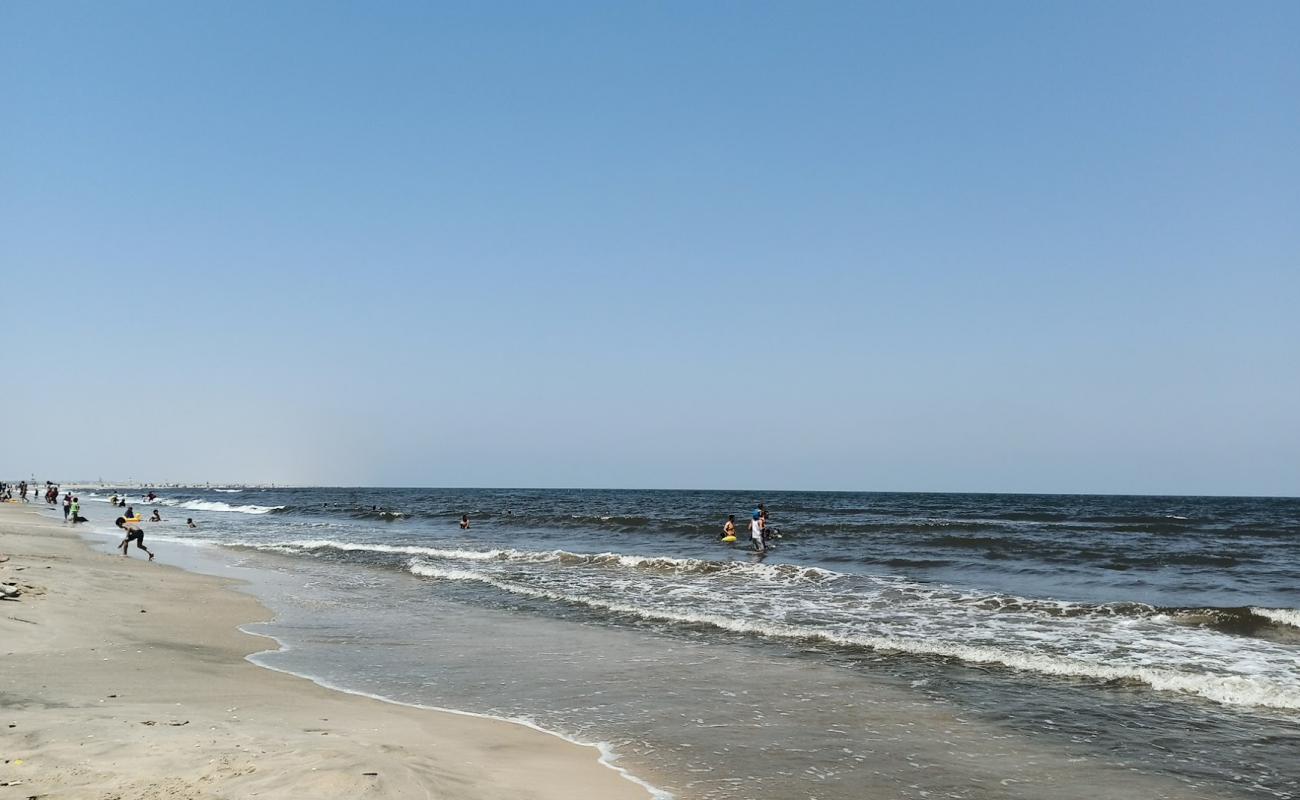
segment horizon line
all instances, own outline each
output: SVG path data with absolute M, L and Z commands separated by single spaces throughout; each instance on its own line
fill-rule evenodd
M 748 488 L 682 487 L 474 486 L 442 486 L 385 484 L 381 485 L 309 484 L 265 482 L 256 483 L 226 482 L 156 482 L 68 481 L 57 485 L 72 487 L 101 488 L 194 488 L 309 489 L 363 489 L 367 490 L 404 489 L 479 491 L 522 491 L 691 492 L 772 494 L 781 493 L 848 494 L 923 494 L 993 496 L 1060 497 L 1154 497 L 1226 499 L 1264 499 L 1293 500 L 1300 499 L 1300 495 L 1246 494 L 1185 494 L 1162 492 L 1011 491 L 975 490 L 899 490 L 862 489 Z

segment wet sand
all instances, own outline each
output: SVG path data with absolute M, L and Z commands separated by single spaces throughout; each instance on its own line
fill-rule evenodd
M 649 792 L 600 762 L 598 750 L 513 723 L 401 706 L 325 689 L 307 680 L 257 667 L 244 657 L 276 646 L 273 641 L 241 632 L 237 627 L 271 616 L 254 598 L 231 589 L 229 580 L 186 572 L 159 562 L 148 563 L 134 547 L 130 558 L 94 552 L 70 527 L 40 516 L 33 506 L 0 506 L 0 553 L 11 557 L 0 565 L 0 581 L 16 581 L 24 594 L 0 604 L 0 798 L 450 798 L 647 798 Z

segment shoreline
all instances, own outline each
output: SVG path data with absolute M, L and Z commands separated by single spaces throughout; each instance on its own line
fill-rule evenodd
M 330 686 L 317 679 L 258 663 L 255 656 L 284 647 L 276 637 L 243 628 L 271 618 L 271 612 L 251 595 L 235 590 L 236 579 L 199 574 L 172 565 L 100 553 L 76 531 L 46 517 L 33 505 L 0 511 L 0 551 L 11 558 L 0 566 L 0 577 L 38 587 L 15 600 L 0 601 L 0 706 L 8 715 L 0 783 L 19 787 L 20 796 L 54 793 L 62 797 L 149 796 L 168 797 L 269 797 L 334 796 L 484 798 L 558 798 L 594 796 L 628 800 L 667 796 L 615 764 L 607 747 L 579 742 L 529 722 L 405 703 Z

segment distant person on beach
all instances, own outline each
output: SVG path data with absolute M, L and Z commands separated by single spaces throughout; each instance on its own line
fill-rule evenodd
M 160 514 L 158 509 L 154 509 L 149 521 L 156 522 L 162 521 Z
M 118 498 L 116 494 L 113 494 L 110 498 L 110 505 L 113 507 L 117 507 L 118 503 Z
M 197 528 L 196 524 L 192 518 L 187 518 L 187 526 L 190 528 Z
M 72 523 L 75 524 L 79 521 L 79 516 L 80 506 L 78 497 L 73 497 L 69 509 L 69 516 Z
M 115 525 L 124 531 L 125 537 L 118 547 L 122 550 L 123 557 L 128 556 L 128 549 L 131 541 L 136 541 L 138 549 L 144 550 L 148 555 L 150 561 L 154 560 L 154 555 L 143 543 L 144 532 L 137 528 L 129 528 L 124 517 L 118 517 L 115 521 Z
M 63 517 L 67 522 L 71 509 L 72 498 L 70 493 L 66 493 L 63 499 Z
M 470 520 L 468 514 L 463 514 L 460 523 L 460 527 L 463 531 L 470 528 Z
M 722 538 L 725 539 L 729 537 L 734 538 L 735 536 L 735 514 L 729 514 L 726 523 L 725 522 Z
M 755 551 L 760 552 L 765 552 L 765 546 L 763 540 L 762 522 L 759 510 L 756 509 L 753 513 L 750 525 L 750 537 Z

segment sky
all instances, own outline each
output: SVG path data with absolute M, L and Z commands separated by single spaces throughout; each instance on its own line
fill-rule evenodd
M 347 485 L 614 487 L 1300 495 L 1300 3 L 956 2 L 76 3 L 0 2 L 0 477 Z

